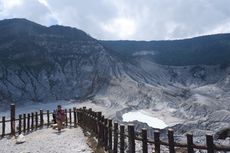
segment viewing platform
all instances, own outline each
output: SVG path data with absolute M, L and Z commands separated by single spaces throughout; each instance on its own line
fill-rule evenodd
M 145 153 L 150 152 L 167 152 L 171 153 L 180 152 L 184 152 L 193 153 L 197 151 L 207 151 L 207 153 L 213 153 L 217 151 L 221 151 L 226 152 L 230 151 L 230 145 L 226 146 L 215 144 L 213 135 L 209 134 L 205 134 L 206 140 L 206 144 L 195 144 L 193 141 L 193 137 L 192 133 L 187 133 L 187 143 L 175 142 L 173 129 L 169 128 L 167 134 L 167 141 L 163 141 L 160 134 L 161 134 L 159 130 L 155 130 L 153 139 L 148 138 L 147 129 L 143 129 L 140 131 L 135 131 L 135 127 L 132 123 L 127 125 L 120 124 L 102 115 L 102 112 L 96 112 L 89 108 L 84 107 L 79 109 L 75 108 L 69 109 L 65 109 L 66 116 L 65 121 L 65 127 L 61 133 L 50 128 L 52 124 L 52 113 L 48 110 L 41 110 L 34 112 L 16 115 L 16 109 L 14 104 L 11 105 L 11 112 L 10 119 L 7 119 L 3 116 L 0 122 L 1 131 L 0 136 L 2 138 L 0 141 L 0 152 L 24 151 L 33 152 L 44 152 L 44 150 L 50 152 L 89 152 L 93 151 L 87 145 L 87 137 L 90 138 L 97 140 L 96 148 L 102 148 L 103 152 L 107 151 L 116 153 L 117 152 L 123 153 L 127 151 L 130 153 L 141 152 Z M 26 142 L 22 144 L 16 145 L 12 143 L 19 134 L 24 134 L 26 138 Z M 82 130 L 89 135 L 86 137 L 84 135 Z M 6 139 L 6 137 L 10 138 L 12 139 Z

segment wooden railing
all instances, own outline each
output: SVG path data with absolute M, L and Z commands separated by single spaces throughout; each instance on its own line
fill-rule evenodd
M 154 130 L 154 139 L 149 139 L 147 133 L 147 129 L 143 128 L 140 132 L 136 132 L 133 124 L 129 124 L 126 126 L 122 124 L 119 125 L 117 122 L 113 122 L 112 119 L 105 118 L 102 114 L 102 112 L 96 112 L 91 109 L 87 109 L 85 107 L 78 109 L 74 108 L 70 109 L 65 109 L 66 114 L 65 126 L 77 127 L 78 123 L 83 129 L 88 131 L 98 139 L 98 145 L 102 147 L 107 151 L 116 153 L 118 152 L 123 153 L 126 151 L 133 153 L 137 151 L 136 144 L 141 144 L 141 152 L 148 153 L 150 145 L 153 149 L 153 152 L 160 153 L 162 150 L 165 151 L 165 147 L 168 148 L 168 152 L 172 153 L 179 152 L 184 152 L 193 153 L 198 150 L 205 150 L 209 153 L 213 153 L 217 151 L 225 152 L 230 151 L 230 145 L 225 146 L 214 144 L 213 136 L 209 134 L 206 135 L 206 144 L 195 144 L 193 141 L 193 135 L 190 133 L 187 134 L 187 143 L 181 143 L 174 141 L 174 134 L 173 129 L 168 129 L 168 136 L 167 141 L 161 140 L 159 130 Z M 23 133 L 28 133 L 44 127 L 49 127 L 51 123 L 51 117 L 52 113 L 48 110 L 45 111 L 41 110 L 35 112 L 20 114 L 16 117 L 15 109 L 15 105 L 13 103 L 11 106 L 11 113 L 10 120 L 3 116 L 0 122 L 2 129 L 0 133 L 0 138 L 9 135 L 14 136 Z M 181 148 L 184 151 L 176 151 Z M 8 128 L 5 127 L 8 125 Z
M 127 127 L 122 124 L 120 125 L 116 122 L 113 123 L 112 119 L 105 118 L 101 112 L 95 112 L 90 109 L 86 109 L 86 107 L 81 108 L 83 109 L 79 109 L 78 115 L 79 123 L 83 128 L 95 134 L 98 139 L 98 142 L 100 146 L 104 147 L 104 149 L 114 153 L 118 152 L 123 153 L 127 151 L 130 153 L 136 153 L 136 147 L 135 147 L 137 143 L 141 144 L 141 150 L 143 153 L 147 153 L 149 149 L 148 149 L 150 144 L 154 148 L 152 152 L 159 153 L 162 151 L 162 147 L 167 147 L 169 153 L 174 153 L 178 150 L 181 150 L 177 152 L 184 152 L 193 153 L 198 150 L 205 150 L 209 153 L 213 153 L 219 151 L 225 152 L 230 151 L 230 145 L 226 146 L 214 144 L 213 135 L 209 134 L 206 134 L 206 144 L 195 144 L 193 141 L 193 135 L 190 133 L 187 134 L 187 143 L 181 143 L 174 141 L 174 134 L 173 129 L 168 129 L 168 135 L 167 141 L 162 141 L 160 138 L 160 131 L 155 129 L 154 135 L 154 139 L 149 139 L 147 135 L 147 129 L 143 128 L 141 133 L 137 133 L 134 129 L 134 124 L 128 124 Z
M 49 111 L 51 110 L 39 110 L 35 112 L 19 114 L 17 117 L 16 114 L 15 105 L 13 104 L 12 103 L 11 108 L 10 119 L 6 119 L 6 118 L 4 115 L 0 121 L 1 132 L 0 133 L 0 138 L 2 138 L 5 136 L 14 136 L 18 134 L 25 133 L 23 134 L 28 133 L 44 127 L 49 127 L 51 124 L 52 112 Z M 77 110 L 75 107 L 72 109 L 65 109 L 66 116 L 65 123 L 66 126 L 70 126 L 77 127 Z

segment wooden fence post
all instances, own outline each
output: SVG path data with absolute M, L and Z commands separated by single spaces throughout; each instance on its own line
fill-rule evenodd
M 90 132 L 92 132 L 93 128 L 93 123 L 92 125 L 93 121 L 92 117 L 93 119 L 92 114 L 92 108 L 89 108 L 88 111 L 88 116 L 87 114 L 88 118 L 88 127 Z
M 74 112 L 74 128 L 78 127 L 77 126 L 77 112 L 76 107 L 73 108 Z
M 27 132 L 31 131 L 30 130 L 30 114 L 28 112 L 27 117 Z
M 187 133 L 186 137 L 187 135 L 187 152 L 190 153 L 194 153 L 193 144 L 193 135 L 191 133 Z
M 125 129 L 125 127 L 122 123 L 120 126 L 120 153 L 124 153 L 124 149 L 125 150 L 124 148 L 125 136 L 124 134 L 125 130 L 124 127 Z
M 135 153 L 135 136 L 134 125 L 133 124 L 129 124 L 128 127 L 128 134 L 129 140 L 128 138 L 129 144 L 128 143 L 129 153 Z
M 90 118 L 90 125 L 91 131 L 95 133 L 94 127 L 95 129 L 94 121 L 95 123 L 95 117 L 93 112 L 91 108 L 89 113 L 90 115 L 89 114 Z
M 72 111 L 70 107 L 69 112 L 69 118 L 70 122 L 69 120 L 70 124 L 70 128 L 72 124 Z
M 87 114 L 87 110 L 85 109 L 83 109 L 84 111 L 83 115 L 84 119 L 84 128 L 87 128 L 88 126 L 87 127 L 88 123 Z
M 97 132 L 97 127 L 98 129 L 97 124 L 97 113 L 95 112 L 93 112 L 93 117 L 94 115 L 93 119 L 94 117 L 93 121 L 94 120 L 93 124 L 94 122 L 94 132 L 97 136 L 98 133 Z
M 112 119 L 107 120 L 109 121 L 109 141 L 108 139 L 109 145 L 109 151 L 112 151 Z
M 81 109 L 81 124 L 83 127 L 85 122 L 84 121 L 84 113 L 85 113 L 83 109 Z
M 113 152 L 116 153 L 118 152 L 118 124 L 116 121 L 114 124 L 114 139 Z
M 213 135 L 209 134 L 206 134 L 206 138 L 207 150 L 208 153 L 214 153 L 214 146 L 213 139 Z
M 44 121 L 43 118 L 43 110 L 41 108 L 40 113 L 40 128 L 43 128 Z
M 86 124 L 85 115 L 86 111 L 86 107 L 83 107 L 83 108 L 82 112 L 83 110 L 82 117 L 82 121 L 84 128 Z
M 5 116 L 3 116 L 2 119 L 2 137 L 6 136 L 5 135 L 5 123 L 6 125 L 5 120 Z
M 47 111 L 47 127 L 49 127 L 50 123 L 50 113 L 48 109 Z
M 16 117 L 15 114 L 16 116 L 15 109 L 15 104 L 11 104 L 11 119 L 10 117 L 11 121 L 11 136 L 15 136 L 16 129 L 15 131 L 16 128 L 14 127 L 16 127 L 15 122 Z
M 23 133 L 26 133 L 26 114 L 23 114 Z
M 148 153 L 148 150 L 147 145 L 148 147 L 147 142 L 147 129 L 146 128 L 142 128 L 142 152 L 144 153 Z
M 31 115 L 31 129 L 33 132 L 34 128 L 34 112 L 32 112 Z
M 84 120 L 85 122 L 84 123 L 86 129 L 88 126 L 88 116 L 87 109 L 84 109 Z M 100 125 L 101 127 L 101 123 L 100 121 Z
M 155 130 L 154 132 L 154 136 L 155 148 L 155 153 L 160 153 L 160 131 L 159 130 Z
M 90 109 L 87 109 L 85 112 L 86 123 L 86 127 L 90 132 L 91 129 L 91 125 L 92 127 L 91 122 L 91 120 Z
M 80 124 L 81 126 L 82 122 L 82 109 L 80 107 L 79 112 L 77 115 L 79 116 L 77 116 L 78 120 L 78 124 Z
M 174 142 L 174 133 L 173 129 L 169 128 L 171 129 L 168 129 L 168 138 L 169 148 L 169 152 L 171 153 L 175 153 Z
M 97 112 L 97 129 L 98 137 L 100 137 L 100 133 L 99 135 L 100 130 L 100 126 L 99 126 L 101 119 L 102 112 Z
M 18 132 L 20 136 L 22 129 L 22 116 L 23 115 L 19 114 L 19 125 L 18 125 L 19 127 Z
M 101 116 L 100 128 L 101 130 L 101 143 L 103 147 L 105 143 L 104 140 L 104 116 Z
M 108 120 L 106 117 L 104 120 L 104 143 L 105 149 L 107 152 L 108 148 Z
M 38 126 L 38 112 L 35 112 L 35 127 L 37 130 Z
M 99 143 L 97 144 L 101 145 L 102 141 L 101 143 L 101 138 L 102 134 L 101 131 L 102 133 L 101 126 L 101 118 L 102 112 L 98 112 L 97 115 L 97 125 L 98 131 L 97 129 L 98 133 L 97 131 L 98 135 L 98 139 Z M 84 110 L 84 109 L 83 108 L 83 110 Z
M 67 114 L 68 116 L 67 111 L 67 109 L 65 109 L 65 113 L 66 119 L 65 117 L 66 128 L 68 125 L 68 119 Z

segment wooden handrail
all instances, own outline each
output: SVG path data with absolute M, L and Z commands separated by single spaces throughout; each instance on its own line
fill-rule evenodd
M 119 125 L 116 121 L 113 125 L 113 119 L 108 119 L 103 116 L 101 112 L 95 112 L 91 109 L 87 109 L 85 107 L 78 109 L 75 108 L 66 110 L 66 114 L 69 116 L 69 120 L 66 119 L 66 125 L 74 125 L 75 128 L 78 123 L 83 129 L 90 131 L 95 134 L 98 139 L 99 144 L 107 150 L 116 152 L 120 151 L 121 153 L 125 151 L 125 139 L 129 139 L 128 147 L 131 152 L 135 152 L 135 141 L 140 141 L 143 145 L 142 152 L 146 152 L 147 145 L 154 145 L 155 152 L 160 152 L 161 146 L 165 146 L 169 147 L 169 152 L 174 153 L 176 148 L 186 148 L 188 153 L 194 152 L 194 149 L 206 150 L 208 153 L 212 153 L 215 151 L 230 151 L 230 146 L 226 146 L 217 144 L 214 144 L 212 135 L 206 135 L 206 144 L 197 144 L 193 143 L 193 135 L 190 133 L 187 134 L 187 143 L 183 143 L 174 141 L 174 136 L 172 128 L 168 130 L 168 141 L 164 141 L 160 140 L 160 131 L 155 129 L 154 134 L 154 140 L 147 137 L 147 130 L 143 128 L 141 134 L 140 132 L 141 137 L 135 135 L 134 125 L 129 125 L 127 130 L 124 125 Z M 53 113 L 48 110 L 44 111 L 40 110 L 36 112 L 30 113 L 19 114 L 18 117 L 14 117 L 15 112 L 11 113 L 11 119 L 7 119 L 3 116 L 0 122 L 2 125 L 1 133 L 0 137 L 14 134 L 18 134 L 32 131 L 46 126 L 49 127 L 50 123 L 50 117 Z M 6 133 L 6 123 L 10 122 L 11 128 L 10 133 Z M 15 126 L 14 122 L 18 122 L 18 130 Z M 15 111 L 13 104 L 11 110 Z
M 164 141 L 160 140 L 160 133 L 158 130 L 154 131 L 154 140 L 148 138 L 146 141 L 143 139 L 147 133 L 143 129 L 142 132 L 144 132 L 141 137 L 135 136 L 135 132 L 132 132 L 133 126 L 128 125 L 128 135 L 123 128 L 119 130 L 117 130 L 117 126 L 115 123 L 115 127 L 110 124 L 107 127 L 111 134 L 108 133 L 109 137 L 108 143 L 102 143 L 103 144 L 108 144 L 108 146 L 104 146 L 105 148 L 109 148 L 114 151 L 114 149 L 112 149 L 115 145 L 116 148 L 116 144 L 115 142 L 113 146 L 113 147 L 110 145 L 113 145 L 109 143 L 112 139 L 112 130 L 114 136 L 117 137 L 116 135 L 119 135 L 122 139 L 120 139 L 122 145 L 120 147 L 121 152 L 123 152 L 123 139 L 128 139 L 129 139 L 128 148 L 129 148 L 129 152 L 134 152 L 133 147 L 135 150 L 135 144 L 133 140 L 137 140 L 142 142 L 144 146 L 143 147 L 143 152 L 146 152 L 146 143 L 151 145 L 155 145 L 155 152 L 160 152 L 160 146 L 165 146 L 169 147 L 169 151 L 170 153 L 174 153 L 176 148 L 186 148 L 188 153 L 190 153 L 194 152 L 194 149 L 205 150 L 209 151 L 208 152 L 208 153 L 212 153 L 212 151 L 230 151 L 230 146 L 218 145 L 213 143 L 213 136 L 211 135 L 207 135 L 206 134 L 207 144 L 197 144 L 193 143 L 193 135 L 188 133 L 187 138 L 187 143 L 183 143 L 174 141 L 174 136 L 172 128 L 168 130 L 168 141 Z M 87 120 L 89 116 L 87 114 L 87 110 L 86 108 L 80 110 L 83 112 L 79 112 L 84 116 L 85 114 L 85 120 Z M 103 124 L 103 121 L 99 120 L 96 116 L 91 115 L 91 119 L 96 120 L 101 124 Z M 119 149 L 115 148 L 115 152 Z M 88 125 L 84 125 L 83 127 L 84 129 L 84 126 L 90 126 Z M 110 123 L 112 123 L 112 120 L 110 120 Z M 116 141 L 114 142 L 118 141 L 116 140 L 118 139 L 114 138 Z

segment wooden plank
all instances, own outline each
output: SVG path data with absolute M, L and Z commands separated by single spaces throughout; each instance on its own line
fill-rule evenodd
M 101 145 L 102 141 L 102 137 L 101 139 L 102 135 L 101 124 L 101 119 L 102 115 L 101 117 L 102 113 L 103 112 L 97 112 L 97 129 L 98 127 L 97 131 L 98 135 L 98 139 L 99 143 L 97 144 Z M 84 110 L 84 109 L 83 108 L 83 110 Z
M 15 104 L 11 104 L 11 118 L 10 116 L 11 120 L 11 135 L 14 136 L 15 136 L 15 135 L 16 129 L 15 131 L 16 127 L 15 122 L 16 115 L 15 110 L 16 112 L 15 108 Z
M 44 123 L 43 116 L 43 110 L 41 108 L 40 113 L 40 128 L 43 128 Z
M 207 152 L 210 153 L 214 153 L 214 146 L 213 139 L 213 135 L 209 134 L 206 134 L 206 138 Z
M 99 127 L 100 124 L 102 112 L 97 112 L 97 131 L 99 138 L 100 136 L 100 125 Z
M 97 134 L 97 116 L 96 112 L 93 112 L 93 121 L 94 127 L 93 125 L 94 130 L 93 128 L 95 134 Z
M 69 118 L 70 122 L 69 120 L 70 126 L 71 128 L 72 122 L 72 111 L 70 107 L 69 112 Z
M 47 127 L 49 127 L 50 123 L 50 113 L 48 109 L 47 111 Z
M 65 117 L 66 115 L 65 122 L 67 128 L 68 125 L 68 120 L 67 113 L 67 109 L 65 109 Z
M 131 153 L 135 153 L 135 136 L 134 125 L 133 124 L 129 124 L 128 127 L 128 152 Z
M 30 114 L 28 112 L 27 117 L 27 132 L 31 131 L 30 130 Z
M 108 120 L 106 117 L 104 120 L 104 143 L 105 149 L 107 152 L 108 148 Z
M 26 114 L 23 114 L 23 133 L 26 133 Z
M 74 112 L 74 126 L 76 129 L 77 125 L 77 112 L 76 107 L 73 108 Z
M 38 126 L 38 112 L 35 112 L 35 127 L 37 130 Z
M 169 148 L 169 152 L 171 153 L 175 153 L 175 149 L 174 138 L 174 133 L 173 129 L 169 128 L 171 129 L 168 129 L 168 138 Z
M 186 137 L 187 135 L 187 152 L 190 153 L 194 153 L 193 144 L 193 135 L 191 133 L 187 133 Z
M 155 130 L 154 132 L 154 136 L 155 148 L 155 153 L 160 153 L 160 131 L 159 130 Z
M 34 112 L 32 112 L 31 115 L 31 130 L 34 130 Z
M 81 126 L 82 122 L 82 108 L 80 108 L 78 114 L 77 113 L 78 124 L 80 124 Z M 96 126 L 96 125 L 95 124 L 95 126 Z
M 19 114 L 19 121 L 18 130 L 19 136 L 21 134 L 22 130 L 22 116 L 23 115 Z
M 108 140 L 109 144 L 109 151 L 112 151 L 112 119 L 107 120 L 109 121 L 109 135 L 108 139 L 110 140 Z
M 6 136 L 5 135 L 5 129 L 6 125 L 5 120 L 5 116 L 3 116 L 2 119 L 2 137 Z
M 91 133 L 93 128 L 92 121 L 93 123 L 92 116 L 92 108 L 89 108 L 87 112 L 88 120 L 88 124 L 87 122 L 88 126 L 88 129 Z
M 104 127 L 104 116 L 101 116 L 101 120 L 100 124 L 101 128 L 100 127 L 101 131 L 101 144 L 103 147 L 105 143 L 104 140 L 104 130 L 105 132 Z
M 147 146 L 148 148 L 147 141 L 147 129 L 146 128 L 142 128 L 142 152 L 144 153 L 148 153 L 148 149 Z
M 125 149 L 124 147 L 125 141 L 125 134 L 124 136 L 125 131 L 125 127 L 122 123 L 120 126 L 120 153 L 124 153 Z
M 113 152 L 116 153 L 118 152 L 118 124 L 116 121 L 114 124 L 114 142 L 113 140 L 114 143 L 113 148 Z

